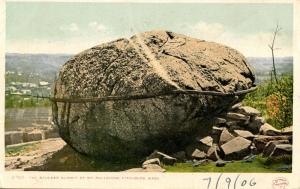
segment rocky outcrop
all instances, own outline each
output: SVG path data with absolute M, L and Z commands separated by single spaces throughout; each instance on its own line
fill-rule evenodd
M 10 145 L 23 143 L 35 141 L 43 140 L 51 138 L 55 138 L 59 137 L 58 130 L 52 125 L 43 125 L 41 126 L 31 127 L 19 128 L 18 127 L 16 131 L 11 131 L 5 132 L 5 145 Z
M 290 141 L 291 136 L 284 135 L 280 136 L 269 136 L 259 135 L 254 138 L 253 142 L 255 145 L 257 149 L 258 153 L 264 152 L 262 151 L 264 150 L 268 143 L 269 142 L 273 141 L 286 140 L 290 142 L 289 139 Z
M 238 108 L 238 112 L 247 116 L 251 116 L 253 117 L 257 116 L 261 116 L 261 112 L 254 108 L 247 106 L 241 106 Z
M 200 137 L 190 138 L 191 143 L 184 148 L 186 153 L 185 162 L 192 162 L 192 166 L 199 166 L 211 161 L 215 161 L 217 167 L 225 166 L 226 164 L 236 160 L 240 160 L 244 162 L 253 162 L 259 153 L 260 154 L 271 159 L 276 158 L 291 159 L 292 149 L 292 126 L 281 130 L 276 129 L 269 124 L 264 122 L 260 122 L 256 120 L 262 120 L 260 111 L 247 106 L 245 107 L 239 103 L 228 109 L 228 111 L 221 114 L 217 117 L 213 119 L 215 125 L 211 129 L 208 136 Z M 255 122 L 257 129 L 254 131 L 248 126 Z M 235 126 L 227 123 L 239 120 L 244 120 L 241 122 L 237 122 Z M 247 121 L 242 117 L 248 116 Z M 177 160 L 173 163 L 181 162 Z M 229 115 L 236 115 L 234 116 L 227 116 Z M 182 150 L 181 153 L 185 154 Z M 241 129 L 236 129 L 238 127 Z
M 142 168 L 148 167 L 149 165 L 153 165 L 153 164 L 161 166 L 160 165 L 160 160 L 157 158 L 153 158 L 155 159 L 150 159 L 145 161 L 144 163 L 143 161 Z
M 237 134 L 237 135 L 247 139 L 251 139 L 250 140 L 254 138 L 255 137 L 250 131 L 244 130 L 234 130 L 234 133 Z
M 241 159 L 241 157 L 244 157 L 249 154 L 250 150 L 251 141 L 248 140 L 242 137 L 237 137 L 222 145 L 221 148 L 224 153 L 224 158 L 228 160 L 235 159 Z
M 254 161 L 258 154 L 262 153 L 264 156 L 277 161 L 290 161 L 292 153 L 292 135 L 285 135 L 288 134 L 292 134 L 292 127 L 281 131 L 281 134 L 277 136 L 272 136 L 260 135 L 259 132 L 253 134 L 246 129 L 248 129 L 247 125 L 238 125 L 244 130 L 236 130 L 227 125 L 227 121 L 229 120 L 224 118 L 226 121 L 218 124 L 213 127 L 209 133 L 216 136 L 215 138 L 210 136 L 190 138 L 191 143 L 188 150 L 192 151 L 190 155 L 186 154 L 184 145 L 182 149 L 169 155 L 156 150 L 146 158 L 143 159 L 146 160 L 142 163 L 140 168 L 128 169 L 135 166 L 126 166 L 120 170 L 129 169 L 128 172 L 164 172 L 166 171 L 163 166 L 171 166 L 179 162 L 187 162 L 191 163 L 193 167 L 201 166 L 214 161 L 216 166 L 221 167 L 236 160 L 240 160 L 243 162 L 250 162 Z M 33 148 L 29 151 L 26 150 L 24 154 L 19 152 L 17 154 L 11 153 L 7 153 L 6 162 L 6 170 L 18 169 L 23 170 L 55 170 L 51 168 L 54 164 L 56 169 L 60 167 L 64 169 L 65 163 L 68 161 L 72 162 L 76 161 L 76 167 L 71 162 L 68 166 L 68 170 L 95 170 L 93 158 L 89 163 L 82 161 L 77 161 L 79 157 L 83 155 L 68 150 L 67 149 L 72 149 L 67 145 L 66 150 L 57 151 L 66 145 L 61 139 L 49 139 L 38 142 L 35 142 L 40 148 Z M 233 138 L 220 145 L 217 137 L 221 137 L 221 132 L 226 130 Z M 11 149 L 19 146 L 10 145 L 6 148 Z M 224 117 L 226 117 L 226 113 L 223 113 Z M 82 158 L 86 159 L 87 157 Z
M 286 135 L 292 135 L 293 131 L 293 127 L 291 126 L 284 128 L 281 130 L 281 134 Z
M 187 143 L 187 139 L 197 133 L 208 134 L 209 126 L 208 122 L 211 118 L 240 100 L 233 96 L 223 96 L 180 94 L 171 94 L 175 91 L 189 90 L 208 91 L 224 93 L 230 93 L 248 89 L 253 86 L 254 80 L 253 74 L 243 55 L 233 49 L 216 43 L 195 39 L 171 32 L 159 31 L 136 34 L 129 39 L 120 39 L 93 47 L 76 55 L 63 65 L 55 85 L 55 99 L 71 99 L 67 101 L 54 103 L 53 109 L 54 115 L 53 119 L 58 126 L 61 137 L 77 151 L 94 156 L 106 158 L 122 158 L 126 156 L 142 156 L 150 153 L 155 149 L 160 149 L 167 152 L 174 151 Z M 129 98 L 135 96 L 144 97 L 132 100 L 88 101 L 83 100 L 88 99 L 114 97 L 121 97 Z
M 272 157 L 287 155 L 292 155 L 292 145 L 290 144 L 277 144 L 274 149 L 270 155 Z
M 281 131 L 277 129 L 276 129 L 269 124 L 267 123 L 266 123 L 260 127 L 260 134 L 270 136 L 276 136 L 281 134 Z
M 236 138 L 228 131 L 229 130 L 225 128 L 225 130 L 224 128 L 220 136 L 219 143 L 220 145 L 224 145 L 222 144 L 226 143 L 234 138 Z
M 268 157 L 269 156 L 272 154 L 277 146 L 277 145 L 284 144 L 289 144 L 289 141 L 287 140 L 276 140 L 268 142 L 264 148 L 263 153 L 263 155 Z
M 199 140 L 200 143 L 203 144 L 204 148 L 210 148 L 213 144 L 213 138 L 210 136 L 206 136 L 208 137 L 205 137 Z
M 5 145 L 9 145 L 14 144 L 23 143 L 23 137 L 24 133 L 20 131 L 8 131 L 10 132 L 6 132 L 5 135 Z
M 197 160 L 201 159 L 205 159 L 206 157 L 206 153 L 202 151 L 198 150 L 200 149 L 195 149 L 195 150 L 192 154 L 191 156 L 193 156 L 191 157 Z
M 221 158 L 219 156 L 218 154 L 220 154 L 220 150 L 218 146 L 215 144 L 207 151 L 207 158 L 211 159 L 211 160 L 216 161 Z
M 148 160 L 153 159 L 159 159 L 160 161 L 161 162 L 166 165 L 174 165 L 176 161 L 176 158 L 175 158 L 163 153 L 156 150 L 157 151 L 155 151 L 150 155 L 147 157 Z

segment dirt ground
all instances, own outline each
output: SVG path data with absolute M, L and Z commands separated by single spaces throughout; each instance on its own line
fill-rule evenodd
M 6 146 L 6 148 L 9 153 L 6 152 L 5 163 L 5 169 L 8 170 L 17 170 L 22 171 L 32 167 L 42 165 L 47 159 L 51 158 L 54 153 L 62 149 L 66 144 L 61 138 L 53 138 L 49 139 L 40 141 L 27 143 L 23 143 L 15 145 Z

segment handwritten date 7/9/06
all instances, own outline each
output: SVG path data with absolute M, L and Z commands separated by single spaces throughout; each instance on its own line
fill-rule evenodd
M 224 177 L 223 174 L 220 174 L 217 179 L 217 180 L 212 179 L 211 177 L 203 178 L 203 181 L 207 181 L 207 189 L 235 189 L 255 187 L 256 183 L 254 178 L 248 179 L 241 179 L 239 174 L 235 177 L 230 176 Z

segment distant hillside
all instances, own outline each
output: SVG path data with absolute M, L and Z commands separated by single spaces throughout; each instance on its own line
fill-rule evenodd
M 256 76 L 256 82 L 259 83 L 265 80 L 270 79 L 270 73 L 272 69 L 272 58 L 270 57 L 266 58 L 262 57 L 248 57 L 247 59 L 249 64 L 254 68 Z M 289 73 L 293 73 L 293 57 L 279 57 L 281 58 L 276 58 L 275 61 L 276 68 L 278 75 Z
M 59 69 L 69 58 L 74 56 L 69 54 L 28 54 L 6 53 L 6 71 L 10 71 L 26 73 L 35 73 L 49 78 L 51 75 L 51 79 L 57 73 Z M 272 58 L 254 57 L 248 57 L 247 60 L 253 67 L 255 71 L 256 77 L 256 82 L 259 83 L 265 80 L 270 78 L 270 72 L 272 68 Z M 276 58 L 276 64 L 277 70 L 279 75 L 285 73 L 292 73 L 293 69 L 293 57 L 282 57 L 280 58 Z
M 72 55 L 56 54 L 23 54 L 11 53 L 7 53 L 5 57 L 6 57 L 6 71 L 12 71 L 26 73 L 40 73 L 38 74 L 56 73 L 60 66 L 64 64 Z

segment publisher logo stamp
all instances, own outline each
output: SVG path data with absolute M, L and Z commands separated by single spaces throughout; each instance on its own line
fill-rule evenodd
M 287 189 L 289 183 L 287 179 L 283 177 L 278 177 L 280 178 L 275 178 L 272 183 L 273 189 Z

